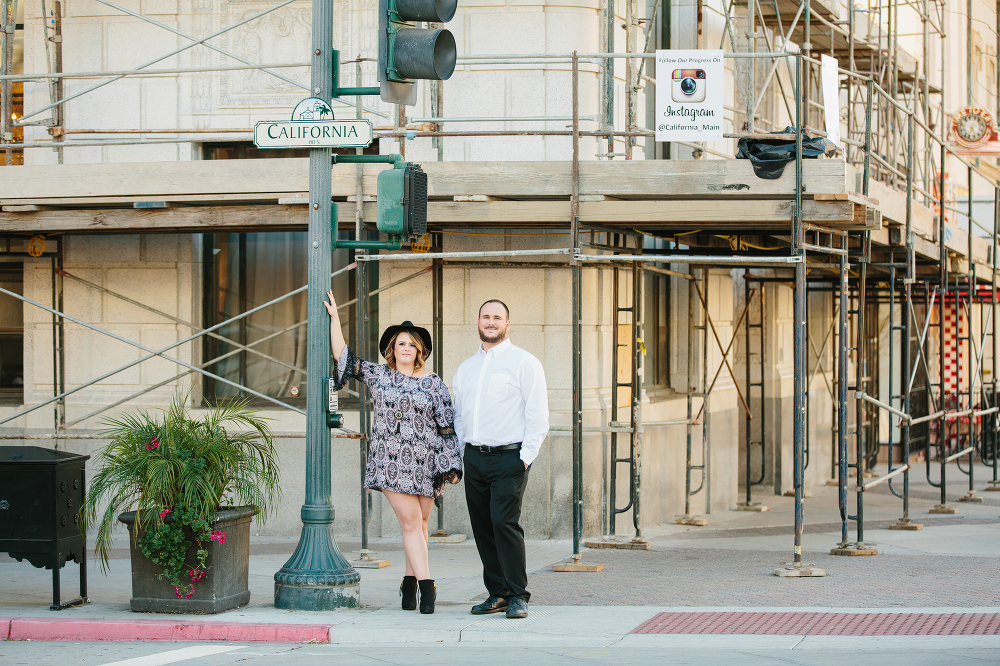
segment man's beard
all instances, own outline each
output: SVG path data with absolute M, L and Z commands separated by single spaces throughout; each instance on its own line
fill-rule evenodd
M 488 335 L 482 328 L 478 328 L 479 336 L 482 342 L 493 344 L 501 342 L 506 338 L 506 329 L 497 328 L 492 336 Z

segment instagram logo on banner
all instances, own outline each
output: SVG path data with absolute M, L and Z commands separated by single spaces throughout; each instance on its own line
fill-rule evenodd
M 680 103 L 697 103 L 704 102 L 706 95 L 705 81 L 706 77 L 705 71 L 701 69 L 674 69 L 672 77 L 672 101 Z

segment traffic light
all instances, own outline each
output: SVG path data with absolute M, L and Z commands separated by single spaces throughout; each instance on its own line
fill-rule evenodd
M 427 175 L 417 164 L 405 163 L 403 167 L 386 170 L 379 173 L 377 183 L 377 220 L 376 225 L 379 231 L 388 235 L 417 240 L 427 232 Z
M 413 79 L 445 80 L 451 77 L 455 67 L 457 55 L 456 42 L 451 32 L 445 29 L 415 28 L 411 24 L 418 21 L 444 23 L 453 18 L 457 8 L 457 0 L 379 0 L 379 75 L 381 99 L 386 102 L 412 105 L 416 103 L 416 88 L 413 84 Z

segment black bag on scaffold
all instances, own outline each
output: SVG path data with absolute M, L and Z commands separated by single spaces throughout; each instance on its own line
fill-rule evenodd
M 776 179 L 780 178 L 787 163 L 795 160 L 796 150 L 796 140 L 780 139 L 751 139 L 743 138 L 738 141 L 737 159 L 750 159 L 756 176 L 765 179 Z M 803 158 L 814 159 L 822 155 L 832 157 L 836 150 L 835 144 L 823 137 L 811 137 L 803 132 L 802 149 Z M 794 134 L 797 130 L 790 126 L 774 134 Z

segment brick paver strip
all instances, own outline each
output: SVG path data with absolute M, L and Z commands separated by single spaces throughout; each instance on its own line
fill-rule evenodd
M 721 612 L 661 612 L 632 630 L 631 634 L 738 634 L 761 635 L 835 635 L 858 636 L 947 636 L 970 635 L 1000 635 L 1000 613 L 960 613 L 944 614 L 922 613 L 846 613 L 824 612 Z

